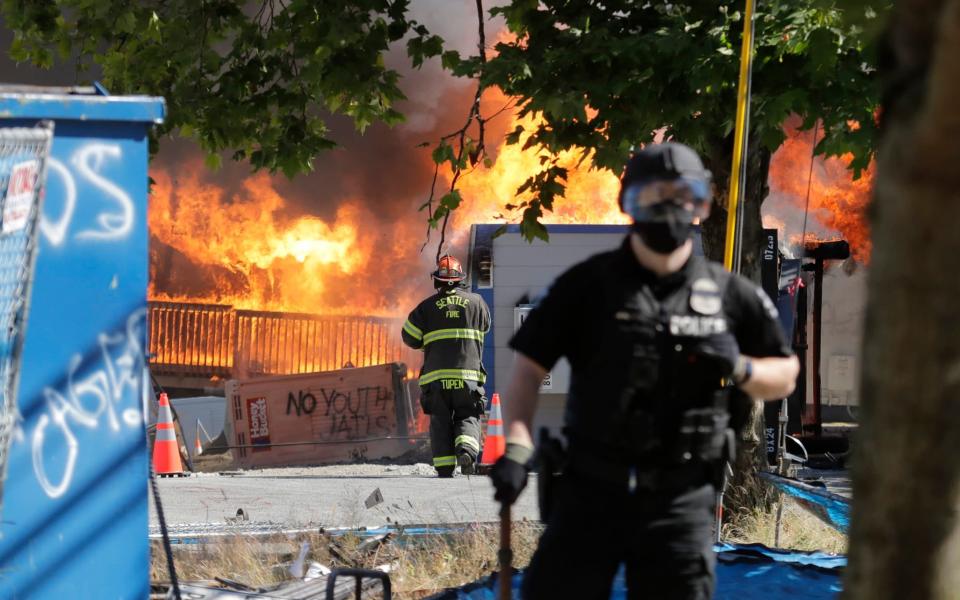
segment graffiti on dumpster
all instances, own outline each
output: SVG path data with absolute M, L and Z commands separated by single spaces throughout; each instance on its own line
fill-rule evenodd
M 72 357 L 67 369 L 65 383 L 56 387 L 46 387 L 42 390 L 47 409 L 39 417 L 31 436 L 32 464 L 37 481 L 49 498 L 60 498 L 69 490 L 81 448 L 75 433 L 79 428 L 96 430 L 105 425 L 111 431 L 117 432 L 124 428 L 140 428 L 143 418 L 139 402 L 145 365 L 142 341 L 145 335 L 146 308 L 135 311 L 128 317 L 125 330 L 99 334 L 95 358 L 96 370 L 83 373 L 84 357 L 78 353 Z M 66 452 L 61 464 L 55 465 L 50 464 L 60 453 L 56 451 L 48 452 L 48 445 L 55 436 L 60 436 Z
M 135 220 L 134 203 L 129 194 L 117 184 L 100 173 L 106 159 L 119 162 L 123 157 L 120 145 L 96 142 L 84 145 L 73 152 L 69 160 L 79 178 L 101 192 L 90 196 L 108 198 L 110 203 L 103 207 L 95 219 L 96 226 L 78 231 L 74 239 L 107 241 L 125 239 L 132 231 Z M 59 160 L 52 157 L 48 160 L 48 190 L 52 179 L 58 179 L 62 184 L 64 193 L 59 215 L 51 219 L 49 213 L 52 204 L 49 197 L 40 222 L 40 230 L 52 246 L 58 247 L 64 244 L 76 210 L 78 183 L 74 173 Z
M 346 390 L 335 388 L 320 388 L 316 390 L 288 392 L 286 414 L 298 416 L 310 416 L 314 434 L 322 439 L 357 439 L 391 434 L 391 429 L 388 411 L 393 410 L 391 393 L 386 387 L 379 386 L 364 386 Z

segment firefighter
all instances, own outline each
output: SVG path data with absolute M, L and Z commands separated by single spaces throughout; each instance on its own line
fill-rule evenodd
M 481 447 L 480 417 L 485 408 L 484 382 L 486 376 L 482 361 L 484 336 L 491 326 L 489 309 L 481 297 L 463 289 L 464 272 L 460 262 L 452 256 L 446 255 L 439 259 L 436 271 L 432 273 L 436 293 L 422 301 L 409 315 L 402 329 L 402 340 L 411 348 L 424 350 L 424 363 L 420 374 L 421 404 L 425 414 L 429 414 L 433 464 L 440 478 L 452 477 L 458 464 L 463 474 L 473 474 Z
M 693 253 L 693 225 L 709 214 L 711 178 L 695 151 L 678 142 L 647 146 L 628 161 L 621 181 L 620 206 L 633 220 L 632 230 L 618 249 L 591 257 L 560 275 L 509 344 L 517 352 L 512 378 L 504 398 L 508 448 L 491 472 L 498 502 L 513 503 L 526 484 L 533 448 L 530 429 L 540 383 L 562 355 L 571 363 L 571 379 L 565 414 L 566 451 L 563 474 L 551 484 L 546 528 L 523 582 L 523 598 L 608 598 L 615 573 L 624 562 L 629 597 L 705 600 L 713 596 L 715 563 L 712 544 L 716 490 L 732 452 L 731 397 L 777 399 L 790 395 L 800 367 L 781 331 L 774 306 L 758 286 Z

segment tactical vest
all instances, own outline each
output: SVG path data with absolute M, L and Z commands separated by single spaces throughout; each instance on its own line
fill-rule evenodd
M 692 352 L 699 338 L 727 331 L 734 326 L 722 302 L 731 276 L 721 266 L 693 256 L 683 281 L 663 298 L 658 299 L 647 283 L 629 287 L 608 276 L 595 304 L 602 314 L 600 330 L 593 333 L 596 349 L 586 364 L 573 370 L 567 405 L 566 421 L 571 453 L 584 451 L 614 462 L 651 465 L 681 463 L 694 459 L 710 460 L 724 449 L 715 447 L 725 435 L 729 419 L 729 388 L 723 387 L 718 367 Z

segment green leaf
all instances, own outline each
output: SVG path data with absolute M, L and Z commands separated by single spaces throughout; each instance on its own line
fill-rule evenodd
M 25 62 L 30 59 L 30 55 L 24 45 L 23 40 L 20 36 L 15 34 L 8 52 L 11 59 L 18 63 Z
M 837 45 L 835 42 L 835 35 L 830 31 L 824 28 L 819 28 L 810 33 L 808 47 L 809 60 L 813 70 L 822 73 L 832 72 L 837 62 Z
M 452 70 L 459 66 L 461 61 L 459 51 L 451 50 L 443 53 L 441 57 L 441 63 L 443 68 L 447 70 Z
M 510 145 L 518 143 L 521 135 L 524 133 L 524 127 L 521 125 L 517 125 L 514 130 L 505 136 L 505 142 Z
M 532 207 L 525 210 L 520 224 L 521 234 L 526 241 L 531 242 L 535 239 L 539 239 L 545 242 L 549 242 L 549 234 L 545 226 L 538 220 L 542 214 L 539 208 Z
M 449 161 L 452 165 L 455 161 L 454 149 L 449 144 L 442 140 L 439 145 L 434 149 L 431 155 L 433 162 L 439 165 Z
M 136 16 L 132 10 L 127 10 L 119 15 L 116 19 L 116 29 L 121 32 L 126 33 L 131 33 L 137 30 L 137 20 Z
M 220 169 L 221 165 L 221 156 L 217 153 L 208 153 L 205 157 L 204 162 L 206 167 L 212 171 L 216 171 Z
M 461 204 L 462 200 L 459 190 L 454 189 L 443 196 L 440 200 L 440 206 L 450 211 L 455 210 Z

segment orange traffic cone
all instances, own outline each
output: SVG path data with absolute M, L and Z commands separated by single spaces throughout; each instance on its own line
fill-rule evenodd
M 194 456 L 198 456 L 202 455 L 203 451 L 200 434 L 202 425 L 199 418 L 197 418 L 196 429 L 195 445 L 194 452 Z
M 494 393 L 492 398 L 490 415 L 488 420 L 483 452 L 480 464 L 483 467 L 491 466 L 504 454 L 506 446 L 499 393 Z
M 155 473 L 162 476 L 184 475 L 172 414 L 167 394 L 162 392 L 159 397 L 159 407 L 153 453 L 153 465 Z

